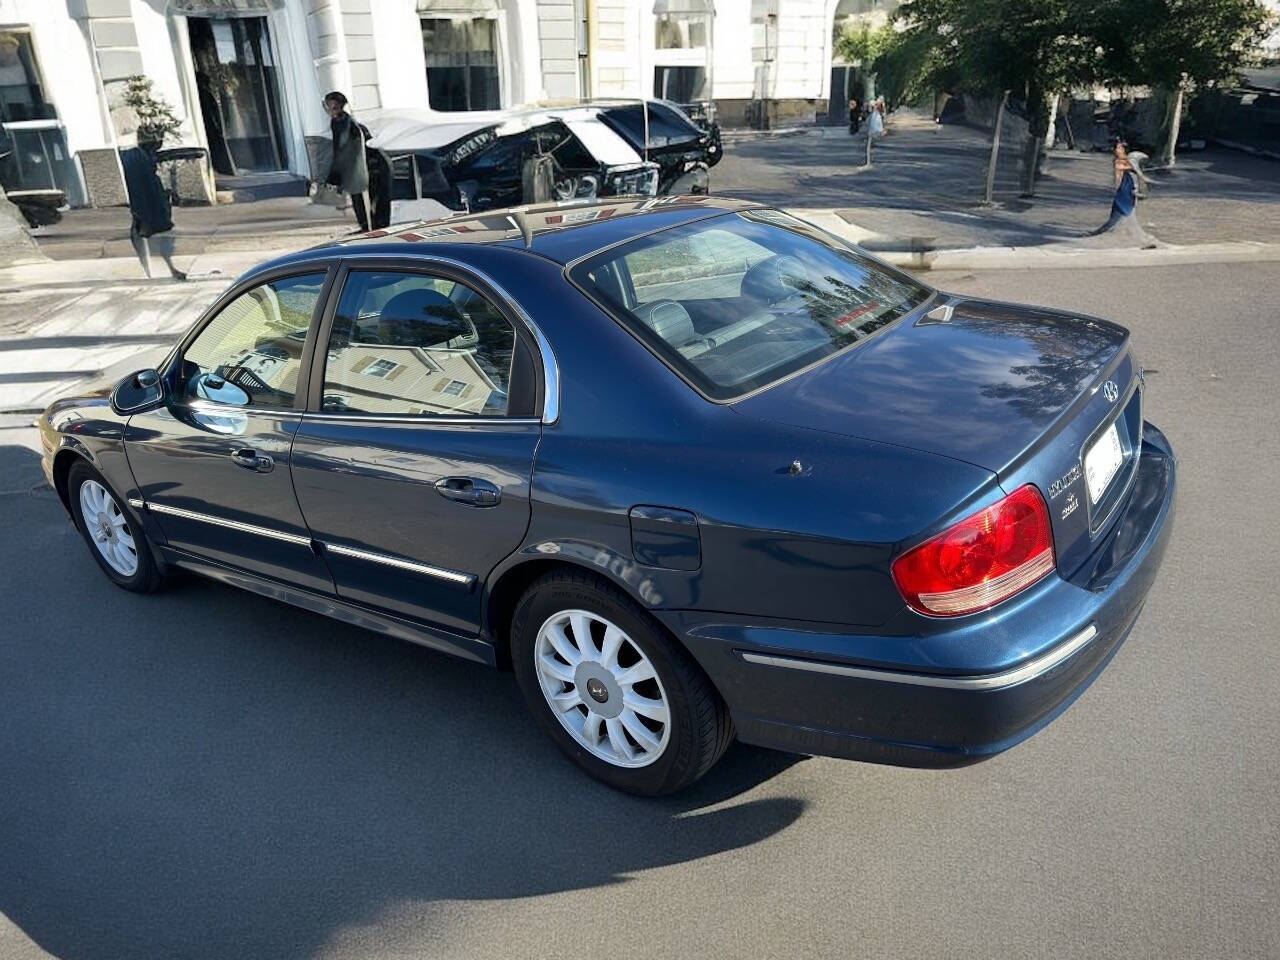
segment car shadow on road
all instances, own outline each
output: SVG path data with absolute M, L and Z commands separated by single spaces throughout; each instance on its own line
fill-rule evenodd
M 346 927 L 374 923 L 384 911 L 411 903 L 426 923 L 448 923 L 441 901 L 524 897 L 621 883 L 637 871 L 678 864 L 763 841 L 794 823 L 804 810 L 798 797 L 748 795 L 799 758 L 737 745 L 707 779 L 677 797 L 646 801 L 615 793 L 580 774 L 531 723 L 511 677 L 201 580 L 185 578 L 154 596 L 128 595 L 103 578 L 53 494 L 42 489 L 35 454 L 16 446 L 0 447 L 0 516 L 7 624 L 0 649 L 0 910 L 45 949 L 65 960 L 186 956 L 309 957 Z

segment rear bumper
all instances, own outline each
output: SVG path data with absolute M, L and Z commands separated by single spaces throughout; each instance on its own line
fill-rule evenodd
M 1055 575 L 987 615 L 933 623 L 938 629 L 928 636 L 866 636 L 782 626 L 733 623 L 689 613 L 677 614 L 671 623 L 727 699 L 741 740 L 790 751 L 909 765 L 956 765 L 1000 752 L 1036 732 L 1065 710 L 1105 667 L 1133 627 L 1161 563 L 1172 528 L 1176 466 L 1164 435 L 1148 424 L 1137 477 L 1118 521 L 1078 571 L 1067 579 Z M 950 662 L 947 670 L 929 669 L 937 661 L 922 653 L 952 641 L 954 649 L 974 651 L 975 666 Z M 888 662 L 881 654 L 893 647 L 917 657 L 917 662 Z M 856 656 L 874 650 L 874 661 Z

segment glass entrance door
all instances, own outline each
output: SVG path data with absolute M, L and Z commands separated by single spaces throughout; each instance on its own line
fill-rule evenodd
M 281 117 L 278 64 L 272 46 L 266 17 L 187 17 L 196 83 L 214 171 L 226 175 L 285 170 L 289 164 Z

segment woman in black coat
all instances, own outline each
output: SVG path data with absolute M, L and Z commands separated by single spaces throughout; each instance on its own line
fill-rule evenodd
M 367 147 L 370 131 L 346 112 L 347 98 L 341 92 L 333 91 L 325 96 L 325 106 L 329 113 L 332 136 L 332 161 L 326 182 L 350 195 L 357 220 L 362 231 L 387 228 L 390 217 L 390 170 L 381 152 Z M 373 208 L 371 220 L 366 197 L 371 199 Z

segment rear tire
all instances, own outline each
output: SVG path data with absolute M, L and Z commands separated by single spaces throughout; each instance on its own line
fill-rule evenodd
M 164 579 L 153 557 L 151 545 L 140 525 L 130 514 L 124 505 L 125 501 L 111 488 L 101 474 L 88 463 L 83 460 L 73 465 L 68 475 L 68 494 L 74 520 L 92 555 L 108 578 L 124 589 L 141 593 L 153 592 Z
M 511 632 L 511 649 L 515 676 L 528 706 L 544 730 L 570 758 L 592 776 L 623 792 L 652 796 L 674 792 L 694 782 L 714 765 L 733 738 L 733 727 L 726 706 L 696 662 L 649 615 L 614 585 L 588 572 L 563 569 L 542 576 L 529 587 L 514 609 Z

